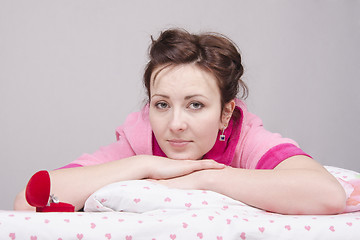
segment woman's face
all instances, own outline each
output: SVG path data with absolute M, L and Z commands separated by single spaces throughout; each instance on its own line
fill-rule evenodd
M 157 72 L 156 69 L 152 76 L 150 90 L 150 111 L 149 109 L 150 122 L 155 136 L 162 150 L 169 158 L 176 159 L 201 159 L 214 145 L 218 135 L 218 131 L 224 127 L 221 118 L 221 110 L 220 91 L 214 76 L 207 72 L 192 64 L 185 64 L 187 65 L 171 66 Z

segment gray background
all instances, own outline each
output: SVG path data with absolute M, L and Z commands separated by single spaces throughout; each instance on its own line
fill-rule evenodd
M 250 110 L 262 118 L 266 128 L 296 140 L 303 149 L 324 165 L 331 165 L 360 171 L 358 153 L 360 129 L 359 89 L 360 67 L 360 1 L 321 0 L 285 1 L 232 0 L 228 1 L 191 0 L 179 1 L 154 0 L 150 1 L 97 1 L 93 0 L 27 1 L 0 0 L 0 157 L 1 163 L 0 186 L 1 192 L 0 209 L 11 209 L 14 197 L 25 185 L 31 175 L 41 169 L 53 169 L 64 165 L 86 152 L 93 152 L 100 146 L 107 145 L 115 140 L 114 129 L 123 122 L 127 114 L 140 108 L 145 97 L 141 81 L 151 34 L 157 36 L 161 30 L 171 27 L 183 27 L 192 32 L 209 31 L 221 32 L 234 40 L 241 49 L 245 68 L 244 80 L 249 84 L 250 96 L 247 101 Z

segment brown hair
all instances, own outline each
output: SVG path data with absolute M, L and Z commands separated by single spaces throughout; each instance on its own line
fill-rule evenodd
M 150 60 L 146 67 L 143 80 L 146 88 L 149 99 L 150 99 L 150 88 L 151 76 L 154 70 L 161 66 L 165 68 L 169 66 L 194 63 L 204 70 L 211 73 L 216 77 L 221 94 L 221 104 L 222 108 L 227 103 L 237 97 L 240 86 L 242 90 L 241 98 L 246 98 L 248 94 L 248 89 L 246 85 L 241 79 L 244 70 L 241 61 L 241 57 L 236 45 L 231 40 L 224 36 L 217 33 L 205 33 L 197 35 L 193 34 L 181 29 L 170 29 L 161 33 L 157 41 L 152 38 L 152 43 L 149 50 L 149 56 Z

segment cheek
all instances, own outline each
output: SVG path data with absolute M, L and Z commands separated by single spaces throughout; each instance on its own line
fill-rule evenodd
M 150 125 L 155 136 L 158 141 L 162 139 L 167 135 L 168 127 L 168 118 L 162 114 L 160 114 L 155 110 L 153 113 L 150 108 L 149 115 L 149 117 Z
M 208 148 L 208 147 L 212 148 L 212 147 L 215 143 L 218 135 L 219 127 L 219 122 L 217 121 L 204 121 L 202 122 L 197 122 L 196 126 L 194 126 L 193 130 L 197 132 L 194 133 L 198 136 L 199 143 L 200 141 L 204 146 L 204 147 Z
M 159 118 L 156 114 L 152 113 L 151 109 L 150 108 L 149 114 L 149 118 L 150 124 L 154 133 L 156 133 L 160 131 L 161 131 L 161 126 L 165 126 L 164 121 L 164 119 L 160 117 Z

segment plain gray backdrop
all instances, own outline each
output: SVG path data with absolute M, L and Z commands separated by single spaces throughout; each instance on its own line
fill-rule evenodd
M 162 0 L 142 1 L 88 0 L 78 1 L 74 0 L 50 1 L 0 0 L 0 153 L 1 165 L 0 186 L 1 190 L 0 209 L 12 209 L 13 198 L 24 186 L 33 173 L 42 169 L 50 170 L 67 164 L 85 152 L 91 153 L 100 147 L 115 141 L 115 128 L 123 122 L 127 114 L 142 107 L 145 96 L 141 82 L 151 35 L 157 37 L 160 31 L 172 27 L 182 27 L 192 32 L 215 31 L 225 34 L 236 42 L 241 51 L 245 68 L 244 78 L 251 90 L 247 102 L 249 110 L 263 118 L 265 128 L 296 140 L 304 150 L 324 165 L 330 165 L 360 171 L 358 152 L 360 129 L 360 83 L 360 1 L 322 0 L 282 1 L 236 0 L 222 1 L 196 0 L 170 1 Z

